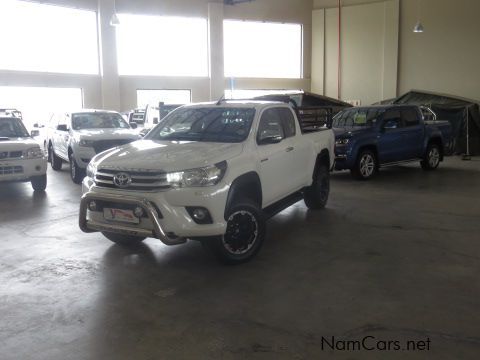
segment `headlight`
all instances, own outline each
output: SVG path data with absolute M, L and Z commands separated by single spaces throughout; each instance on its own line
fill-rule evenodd
M 91 140 L 85 140 L 83 139 L 79 141 L 79 146 L 84 147 L 93 147 L 93 143 L 95 143 Z
M 31 159 L 40 158 L 44 157 L 44 153 L 41 149 L 40 147 L 35 147 L 27 149 L 23 153 L 23 158 L 27 159 Z
M 87 167 L 86 173 L 87 177 L 94 179 L 97 169 L 95 165 L 94 165 L 92 161 L 91 160 Z
M 177 172 L 167 173 L 167 182 L 174 187 L 196 187 L 211 186 L 215 185 L 219 183 L 223 177 L 227 169 L 227 165 L 226 161 L 224 161 L 214 165 L 201 168 L 194 169 Z
M 338 145 L 345 145 L 349 143 L 350 139 L 348 138 L 343 138 L 345 139 L 340 139 L 336 140 L 335 144 Z

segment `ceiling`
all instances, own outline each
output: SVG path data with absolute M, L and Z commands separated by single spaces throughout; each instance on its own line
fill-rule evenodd
M 338 5 L 338 0 L 314 0 L 314 8 L 330 8 L 337 7 Z M 386 0 L 341 0 L 342 4 L 342 6 L 346 6 L 362 4 L 379 2 L 383 2 Z

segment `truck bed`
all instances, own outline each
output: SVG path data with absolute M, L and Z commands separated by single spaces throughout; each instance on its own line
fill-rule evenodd
M 454 153 L 455 147 L 455 141 L 453 135 L 453 130 L 449 121 L 443 120 L 429 120 L 425 121 L 425 126 L 433 127 L 437 128 L 442 134 L 443 139 L 445 148 L 445 155 L 450 155 Z

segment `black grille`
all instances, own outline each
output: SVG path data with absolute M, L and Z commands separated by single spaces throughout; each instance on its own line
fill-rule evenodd
M 22 174 L 24 171 L 22 166 L 1 166 L 0 169 L 0 175 L 5 175 Z
M 93 145 L 94 150 L 97 154 L 106 150 L 119 146 L 127 144 L 135 140 L 131 139 L 126 139 L 120 140 L 116 139 L 114 140 L 105 140 L 95 141 Z
M 122 173 L 126 173 L 131 177 L 131 181 L 129 185 L 122 189 L 133 191 L 156 191 L 167 190 L 171 188 L 171 185 L 167 182 L 166 173 L 162 172 L 137 171 L 104 169 L 99 169 L 95 175 L 95 182 L 97 186 L 109 188 L 118 188 L 115 183 L 114 179 L 117 174 Z
M 23 152 L 21 151 L 13 151 L 9 152 L 0 152 L 0 159 L 13 159 L 20 158 L 23 156 Z
M 21 158 L 23 156 L 23 152 L 21 151 L 12 151 L 11 153 L 10 151 L 9 158 Z

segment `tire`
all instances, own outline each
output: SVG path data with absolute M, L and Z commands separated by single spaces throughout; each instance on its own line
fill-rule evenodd
M 266 221 L 261 210 L 257 204 L 249 200 L 245 200 L 234 205 L 230 208 L 227 214 L 227 229 L 225 235 L 210 238 L 202 241 L 202 244 L 214 254 L 220 262 L 230 265 L 234 265 L 244 263 L 252 259 L 259 251 L 264 241 L 266 232 Z
M 144 239 L 145 241 L 145 237 L 142 237 L 126 235 L 119 234 L 107 232 L 102 232 L 102 233 L 106 238 L 115 243 L 122 246 L 129 247 L 133 247 L 138 246 Z
M 47 184 L 47 176 L 45 173 L 44 175 L 32 177 L 31 180 L 31 185 L 34 191 L 45 191 Z
M 61 170 L 63 161 L 62 160 L 61 158 L 56 155 L 52 145 L 50 143 L 49 149 L 48 147 L 49 159 L 50 163 L 53 170 L 57 171 Z
M 72 153 L 69 156 L 70 174 L 72 181 L 76 184 L 80 184 L 85 176 L 84 171 L 83 169 L 79 168 L 77 163 L 76 162 L 74 157 Z
M 351 169 L 351 173 L 353 177 L 359 180 L 369 180 L 375 175 L 378 170 L 378 163 L 377 158 L 374 152 L 368 149 L 360 152 L 358 156 L 353 169 Z
M 304 195 L 304 201 L 307 207 L 312 210 L 321 209 L 325 207 L 328 201 L 330 186 L 330 175 L 328 167 L 322 163 L 316 171 L 313 181 L 312 185 L 305 190 Z
M 441 156 L 441 152 L 440 147 L 436 144 L 433 143 L 428 145 L 424 158 L 421 162 L 421 166 L 423 170 L 429 171 L 434 170 L 439 166 Z

